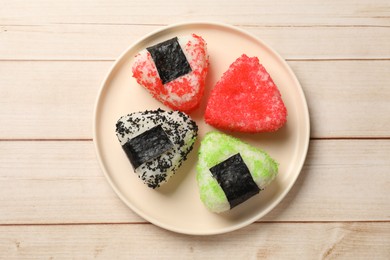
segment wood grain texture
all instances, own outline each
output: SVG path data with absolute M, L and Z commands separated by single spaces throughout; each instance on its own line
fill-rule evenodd
M 111 62 L 20 62 L 2 61 L 0 65 L 0 125 L 0 138 L 5 139 L 62 138 L 79 139 L 92 138 L 92 126 L 94 103 L 97 97 L 100 86 L 112 63 Z M 390 137 L 390 118 L 386 112 L 390 110 L 390 89 L 388 85 L 390 78 L 390 61 L 290 61 L 289 63 L 302 85 L 308 103 L 311 120 L 311 136 L 316 138 L 343 137 Z
M 0 227 L 0 258 L 9 259 L 21 258 L 38 259 L 67 259 L 72 258 L 93 259 L 156 259 L 220 259 L 334 259 L 387 259 L 390 255 L 390 223 L 309 223 L 293 224 L 257 223 L 235 232 L 219 236 L 195 237 L 176 234 L 163 230 L 151 225 L 87 225 L 43 226 L 26 226 Z
M 296 74 L 304 90 L 309 108 L 311 123 L 311 136 L 318 138 L 328 137 L 332 138 L 343 137 L 367 137 L 371 138 L 386 137 L 390 137 L 390 117 L 387 115 L 390 110 L 390 89 L 388 85 L 390 81 L 390 61 L 328 61 L 326 62 L 289 62 L 293 70 Z
M 116 25 L 76 24 L 51 24 L 47 25 L 40 25 L 0 26 L 0 40 L 2 48 L 0 59 L 31 60 L 114 60 L 132 44 L 149 33 L 165 27 L 161 25 Z M 390 59 L 390 47 L 388 43 L 390 36 L 390 27 L 314 27 L 310 26 L 304 27 L 297 27 L 285 26 L 281 27 L 253 26 L 238 26 L 251 33 L 271 46 L 286 59 Z
M 390 259 L 390 116 L 390 44 L 390 4 L 388 0 L 356 0 L 238 1 L 231 0 L 199 1 L 74 0 L 62 1 L 40 0 L 4 0 L 0 6 L 0 259 L 157 259 L 318 259 Z M 193 237 L 168 232 L 148 223 L 127 208 L 114 193 L 99 168 L 91 139 L 93 107 L 101 82 L 116 58 L 130 45 L 147 34 L 172 23 L 202 20 L 229 23 L 250 32 L 271 46 L 288 61 L 301 83 L 306 95 L 310 111 L 312 135 L 308 156 L 301 174 L 289 194 L 273 211 L 257 222 L 235 232 L 217 236 Z
M 0 133 L 2 138 L 92 138 L 92 125 L 94 104 L 101 84 L 112 63 L 88 62 L 84 63 L 60 62 L 21 62 L 0 62 L 0 108 L 1 112 L 0 117 L 1 126 Z
M 0 187 L 2 196 L 0 200 L 1 207 L 0 223 L 52 223 L 93 222 L 142 221 L 118 199 L 106 180 L 103 174 L 99 169 L 92 142 L 70 142 L 66 141 L 54 142 L 41 142 L 0 142 Z
M 0 198 L 0 224 L 84 223 L 131 223 L 143 221 L 123 204 L 116 196 L 100 170 L 96 161 L 92 142 L 85 141 L 13 142 L 1 141 L 0 146 L 0 188 L 2 196 Z M 390 181 L 388 171 L 390 167 L 390 140 L 358 140 L 354 141 L 338 140 L 318 140 L 311 142 L 308 156 L 303 170 L 297 182 L 284 200 L 260 221 L 390 221 L 389 189 Z
M 367 0 L 351 0 L 341 1 L 333 0 L 324 2 L 319 0 L 309 1 L 302 0 L 294 1 L 283 0 L 276 3 L 261 1 L 244 1 L 224 0 L 208 1 L 204 0 L 194 1 L 160 1 L 154 0 L 150 1 L 122 0 L 113 2 L 104 0 L 92 1 L 81 1 L 73 0 L 64 2 L 60 1 L 40 0 L 27 3 L 21 0 L 3 2 L 0 12 L 0 24 L 19 24 L 68 23 L 88 23 L 99 24 L 103 23 L 124 24 L 162 24 L 193 20 L 214 20 L 226 22 L 233 24 L 260 25 L 272 26 L 277 25 L 295 26 L 300 25 L 369 25 L 390 26 L 390 6 L 388 1 L 382 0 L 371 1 Z

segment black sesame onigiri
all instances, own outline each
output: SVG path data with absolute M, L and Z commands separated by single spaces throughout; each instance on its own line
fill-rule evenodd
M 147 186 L 154 189 L 167 182 L 171 176 L 175 173 L 186 159 L 192 149 L 197 136 L 198 128 L 196 124 L 189 116 L 182 112 L 178 111 L 164 111 L 159 109 L 132 113 L 121 117 L 116 124 L 116 135 L 135 172 Z

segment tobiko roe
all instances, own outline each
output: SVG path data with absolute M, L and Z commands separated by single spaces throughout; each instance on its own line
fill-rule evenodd
M 232 63 L 213 89 L 207 104 L 205 115 L 205 122 L 217 128 L 233 131 L 253 133 L 262 132 L 270 132 L 275 131 L 282 127 L 287 121 L 287 110 L 282 99 L 280 92 L 269 74 L 264 67 L 260 63 L 258 57 L 249 57 L 244 54 Z

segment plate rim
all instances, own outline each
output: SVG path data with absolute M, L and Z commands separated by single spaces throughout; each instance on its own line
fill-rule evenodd
M 294 185 L 302 171 L 302 169 L 306 160 L 309 147 L 311 126 L 308 106 L 305 94 L 302 87 L 295 74 L 284 58 L 266 43 L 255 35 L 238 27 L 226 23 L 210 21 L 190 21 L 186 22 L 181 22 L 168 25 L 164 25 L 160 28 L 148 33 L 128 46 L 115 60 L 106 74 L 101 84 L 95 100 L 93 114 L 93 139 L 95 155 L 97 157 L 100 168 L 111 187 L 124 204 L 128 207 L 140 217 L 158 227 L 177 233 L 189 235 L 214 235 L 228 233 L 240 229 L 253 223 L 263 217 L 276 207 L 286 196 Z M 305 128 L 305 137 L 303 155 L 298 163 L 298 172 L 293 179 L 273 203 L 272 203 L 264 210 L 252 217 L 246 220 L 234 225 L 208 232 L 200 232 L 184 230 L 181 228 L 176 228 L 166 224 L 162 223 L 155 218 L 143 213 L 142 211 L 130 203 L 126 199 L 113 183 L 109 175 L 101 157 L 99 145 L 97 139 L 97 128 L 99 104 L 106 85 L 112 73 L 122 61 L 129 51 L 142 42 L 155 35 L 167 31 L 186 26 L 208 26 L 221 27 L 236 31 L 249 37 L 267 48 L 276 58 L 278 62 L 282 63 L 298 88 L 299 95 L 303 101 L 304 117 L 307 124 Z

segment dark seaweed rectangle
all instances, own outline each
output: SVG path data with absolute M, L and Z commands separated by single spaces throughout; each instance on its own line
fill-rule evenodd
M 237 153 L 224 161 L 209 169 L 212 173 L 212 174 L 216 179 L 223 190 L 229 202 L 231 208 L 236 206 L 245 201 L 251 197 L 257 194 L 260 190 L 254 181 L 245 163 L 239 153 Z
M 154 127 L 135 137 L 130 140 L 122 146 L 128 157 L 134 169 L 137 169 L 139 166 L 148 161 L 155 158 L 173 147 L 172 143 L 162 128 L 160 124 Z
M 152 57 L 157 69 L 163 84 L 167 83 L 181 76 L 191 72 L 191 68 L 182 50 L 177 37 L 168 40 L 147 48 Z

